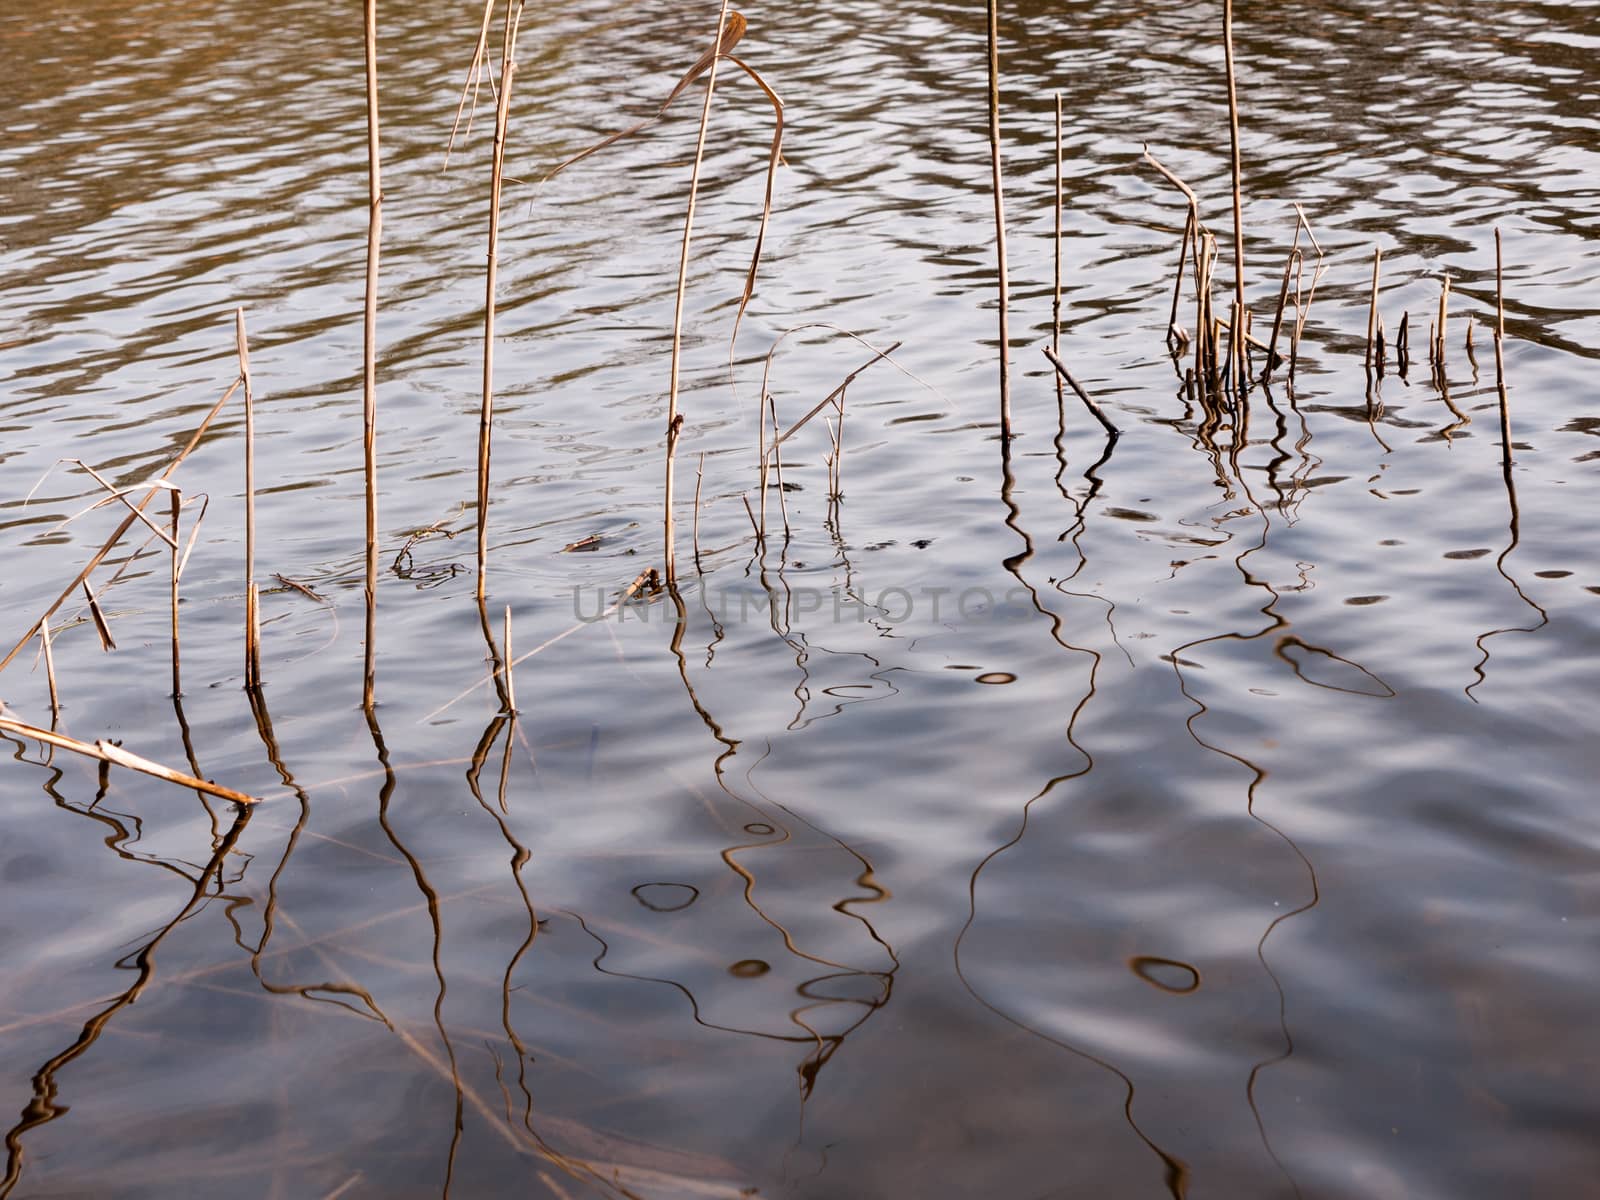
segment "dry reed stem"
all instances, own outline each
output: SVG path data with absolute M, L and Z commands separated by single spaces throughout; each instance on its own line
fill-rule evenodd
M 702 573 L 699 531 L 705 452 L 701 451 L 699 455 L 697 466 L 696 485 L 693 504 L 692 541 L 694 561 L 697 574 Z
M 694 216 L 721 51 L 729 14 L 729 0 L 722 0 L 715 38 L 709 51 L 706 93 L 699 125 L 691 175 L 675 294 L 669 377 L 663 507 L 663 532 L 665 576 L 669 588 L 676 585 L 675 541 L 673 519 L 673 493 L 676 445 L 681 431 L 682 418 L 678 411 L 682 347 L 682 329 Z
M 52 720 L 59 718 L 60 708 L 59 695 L 53 657 L 52 640 L 48 620 L 40 622 L 38 628 L 46 674 Z
M 1235 286 L 1235 304 L 1240 315 L 1246 312 L 1244 281 L 1245 267 L 1243 249 L 1241 156 L 1233 32 L 1233 0 L 1224 0 L 1224 38 L 1230 126 L 1231 166 Z M 1245 353 L 1243 339 L 1232 339 L 1229 352 L 1236 357 L 1235 389 L 1242 393 L 1245 381 Z
M 1052 349 L 1059 353 L 1060 345 L 1062 294 L 1063 208 L 1064 204 L 1063 181 L 1062 95 L 1058 90 L 1055 95 L 1055 165 L 1054 218 L 1054 285 L 1052 311 Z M 1179 273 L 1181 278 L 1182 266 L 1180 261 Z
M 8 717 L 0 716 L 0 729 L 110 764 L 119 766 L 242 805 L 252 805 L 258 802 L 258 798 L 174 770 L 130 752 L 113 742 L 102 739 L 90 743 L 56 732 L 44 730 Z
M 850 373 L 839 385 L 780 436 L 775 437 L 768 453 L 775 453 L 778 447 L 789 439 L 831 404 L 836 405 L 849 385 L 867 369 L 879 361 L 888 358 L 904 343 L 897 341 L 886 349 L 875 352 L 873 357 Z M 774 413 L 774 432 L 777 428 L 775 412 Z
M 202 421 L 183 448 L 169 463 L 160 477 L 149 485 L 150 490 L 136 508 L 142 513 L 201 439 L 212 421 L 242 384 L 242 380 L 235 380 Z M 102 562 L 135 522 L 135 517 L 130 513 L 122 522 L 86 565 L 38 620 L 48 620 Z M 35 622 L 0 662 L 0 671 L 4 670 L 34 635 Z
M 1167 340 L 1170 346 L 1172 341 L 1186 342 L 1187 338 L 1178 325 L 1178 318 L 1183 280 L 1191 240 L 1195 235 L 1196 212 L 1191 207 L 1186 216 L 1185 226 L 1180 245 L 1180 258 L 1176 273 L 1171 310 L 1167 331 Z M 1059 352 L 1059 347 L 1053 344 L 1053 348 Z
M 52 533 L 87 513 L 114 501 L 121 503 L 134 517 L 164 541 L 171 541 L 169 535 L 152 521 L 142 510 L 127 499 L 128 493 L 138 490 L 140 486 L 154 487 L 171 486 L 158 483 L 135 485 L 125 489 L 118 489 L 81 458 L 57 459 L 58 464 L 64 463 L 77 465 L 93 478 L 108 494 L 88 507 L 79 511 L 53 528 Z M 42 477 L 34 490 L 45 481 Z
M 787 512 L 781 455 L 779 449 L 782 439 L 774 440 L 771 449 L 771 454 L 780 504 L 780 514 L 783 522 L 785 542 L 791 538 L 791 532 Z M 777 429 L 778 421 L 773 397 L 769 394 L 767 398 L 773 429 Z
M 448 170 L 449 161 L 461 123 L 463 111 L 466 110 L 469 94 L 472 100 L 472 108 L 468 116 L 466 135 L 470 135 L 471 123 L 476 111 L 477 98 L 483 77 L 488 36 L 492 23 L 493 11 L 496 0 L 486 0 L 476 44 L 453 123 L 445 154 L 443 170 Z M 494 79 L 490 74 L 491 87 Z
M 1497 225 L 1495 229 L 1496 267 L 1496 324 L 1494 342 L 1496 380 L 1500 417 L 1503 452 L 1502 457 L 1503 466 L 1508 473 L 1513 463 L 1512 442 L 1503 353 L 1504 321 L 1503 266 L 1501 231 Z
M 1446 329 L 1450 288 L 1450 278 L 1446 275 L 1442 277 L 1436 338 L 1435 360 L 1442 373 L 1446 360 Z
M 477 566 L 476 597 L 481 604 L 485 599 L 487 560 L 487 531 L 493 410 L 493 358 L 499 235 L 505 154 L 512 84 L 516 66 L 514 55 L 524 0 L 516 0 L 508 7 L 503 33 L 501 74 L 492 151 L 489 223 L 486 258 L 483 369 L 478 452 L 477 493 Z
M 1292 247 L 1286 262 L 1278 301 L 1276 306 L 1272 330 L 1266 346 L 1266 364 L 1262 374 L 1263 383 L 1270 378 L 1272 372 L 1280 361 L 1276 348 L 1280 334 L 1288 301 L 1289 285 L 1299 263 L 1303 256 L 1297 245 Z
M 88 580 L 83 580 L 82 588 L 92 620 L 101 642 L 103 651 L 109 652 L 116 649 L 116 644 L 112 636 L 106 619 L 95 595 L 91 589 Z
M 1365 366 L 1369 371 L 1374 367 L 1375 345 L 1378 315 L 1378 300 L 1382 252 L 1380 247 L 1375 247 L 1374 251 L 1365 356 Z
M 989 128 L 996 237 L 1000 368 L 1000 417 L 1002 438 L 1010 439 L 1009 344 L 1009 293 L 1001 145 L 998 38 L 998 0 L 987 0 L 987 24 Z
M 376 382 L 376 358 L 378 291 L 382 227 L 381 145 L 377 61 L 376 0 L 365 0 L 365 71 L 368 150 L 369 210 L 363 318 L 363 459 L 365 486 L 365 539 L 363 705 L 370 710 L 375 702 L 376 618 L 376 595 L 378 568 L 376 425 L 377 411 Z
M 504 612 L 503 633 L 504 652 L 507 663 L 505 674 L 506 711 L 514 717 L 518 711 L 516 701 L 513 666 L 512 617 L 511 605 L 507 605 Z
M 182 503 L 180 495 L 175 491 L 171 493 L 171 529 L 173 542 L 170 569 L 170 627 L 172 695 L 174 699 L 181 697 L 179 590 L 182 566 L 178 544 Z
M 1043 352 L 1052 364 L 1059 375 L 1070 387 L 1091 414 L 1102 426 L 1110 437 L 1114 439 L 1120 436 L 1120 431 L 1109 419 L 1100 407 L 1087 393 L 1070 373 L 1060 358 L 1050 348 L 1043 348 Z
M 255 555 L 256 533 L 255 510 L 255 436 L 253 383 L 250 375 L 248 347 L 243 308 L 235 308 L 236 352 L 244 393 L 245 540 L 245 688 L 254 689 L 260 686 L 260 643 L 259 594 L 255 579 Z

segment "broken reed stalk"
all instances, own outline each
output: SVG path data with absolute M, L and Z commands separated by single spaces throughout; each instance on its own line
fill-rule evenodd
M 245 520 L 245 688 L 254 689 L 260 687 L 260 639 L 259 594 L 255 577 L 255 438 L 253 385 L 250 372 L 247 338 L 243 308 L 235 308 L 236 352 L 244 393 Z
M 1110 437 L 1114 439 L 1120 437 L 1120 431 L 1108 418 L 1100 407 L 1087 393 L 1070 373 L 1060 358 L 1048 348 L 1043 348 L 1043 352 L 1061 378 L 1063 378 L 1091 414 L 1102 426 Z
M 692 541 L 694 561 L 697 574 L 702 573 L 700 547 L 698 533 L 699 529 L 705 452 L 701 451 L 699 455 L 697 467 L 696 484 L 693 506 L 692 533 Z
M 1409 313 L 1404 311 L 1395 341 L 1395 347 L 1398 368 L 1403 375 L 1409 366 Z
M 1513 461 L 1511 433 L 1503 354 L 1504 328 L 1503 267 L 1501 232 L 1497 225 L 1494 230 L 1496 254 L 1496 322 L 1494 338 L 1495 365 L 1503 450 L 1502 457 L 1503 467 L 1509 472 Z
M 1000 418 L 1002 439 L 1010 439 L 1009 346 L 1009 291 L 1001 149 L 998 38 L 998 0 L 987 0 L 987 36 L 989 103 L 989 127 L 996 237 L 1000 356 Z
M 213 420 L 243 383 L 236 379 L 205 417 L 184 446 L 152 484 L 146 495 L 135 507 L 142 514 L 188 455 L 196 447 Z M 76 592 L 134 524 L 137 517 L 131 512 L 38 620 L 46 621 Z M 34 635 L 37 621 L 28 630 L 14 647 L 0 661 L 0 671 L 10 664 Z
M 119 766 L 245 806 L 257 804 L 258 798 L 171 769 L 123 749 L 120 745 L 104 739 L 91 743 L 52 731 L 48 731 L 8 717 L 0 716 L 0 730 L 28 738 L 110 764 Z
M 675 452 L 683 420 L 678 411 L 682 348 L 682 329 L 694 216 L 723 39 L 729 15 L 729 0 L 722 0 L 715 37 L 711 46 L 705 97 L 698 129 L 684 227 L 675 297 L 670 362 L 666 433 L 663 510 L 664 569 L 667 586 L 672 589 L 676 583 L 675 542 L 673 511 Z
M 363 325 L 363 455 L 365 486 L 365 604 L 363 704 L 369 711 L 374 704 L 375 674 L 376 592 L 378 573 L 376 426 L 376 333 L 382 221 L 381 156 L 377 60 L 376 0 L 365 0 L 365 57 L 368 152 L 369 209 Z
M 507 713 L 514 717 L 518 711 L 516 701 L 513 666 L 512 615 L 511 606 L 507 605 L 504 612 L 503 635 L 504 653 L 507 665 L 505 671 L 505 700 Z
M 1230 128 L 1235 288 L 1238 329 L 1244 329 L 1245 300 L 1242 213 L 1242 180 L 1239 118 L 1233 38 L 1233 0 L 1224 0 L 1224 35 Z M 1235 390 L 1242 394 L 1245 382 L 1245 351 L 1243 338 L 1230 338 L 1230 352 L 1236 364 L 1234 378 Z
M 524 0 L 516 0 L 508 6 L 503 37 L 499 92 L 492 150 L 490 198 L 485 289 L 483 371 L 478 453 L 477 496 L 477 569 L 476 596 L 480 603 L 485 599 L 490 468 L 493 410 L 493 358 L 499 235 L 505 152 L 513 77 L 516 67 L 514 56 Z
M 1370 303 L 1366 343 L 1365 366 L 1369 372 L 1374 368 L 1378 314 L 1378 299 L 1382 251 L 1380 247 L 1375 247 L 1374 252 Z
M 1058 90 L 1055 95 L 1055 181 L 1054 204 L 1054 273 L 1052 349 L 1059 354 L 1060 346 L 1062 297 L 1063 199 L 1063 147 L 1062 124 L 1062 95 Z
M 773 442 L 772 449 L 773 470 L 776 478 L 780 507 L 780 514 L 783 522 L 785 543 L 791 538 L 791 531 L 788 519 L 780 449 L 783 438 L 778 438 Z M 770 409 L 769 413 L 774 430 L 779 428 L 774 399 L 769 393 L 767 400 Z

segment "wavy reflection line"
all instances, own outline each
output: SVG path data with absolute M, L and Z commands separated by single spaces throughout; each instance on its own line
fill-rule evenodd
M 1509 542 L 1496 560 L 1496 569 L 1525 604 L 1539 613 L 1541 619 L 1537 624 L 1527 627 L 1510 627 L 1491 630 L 1477 637 L 1475 643 L 1482 656 L 1474 668 L 1475 680 L 1465 688 L 1465 695 L 1476 703 L 1478 698 L 1472 694 L 1486 679 L 1486 669 L 1490 656 L 1487 642 L 1494 636 L 1518 632 L 1533 633 L 1549 623 L 1549 613 L 1527 595 L 1505 567 L 1506 560 L 1518 549 L 1520 542 L 1520 516 L 1508 447 L 1501 468 L 1507 496 L 1509 516 Z
M 1252 634 L 1228 633 L 1195 640 L 1175 648 L 1169 656 L 1182 693 L 1196 708 L 1185 721 L 1186 730 L 1200 747 L 1245 767 L 1252 775 L 1246 790 L 1246 811 L 1249 817 L 1278 837 L 1304 866 L 1312 890 L 1308 902 L 1272 920 L 1263 932 L 1257 944 L 1256 954 L 1278 997 L 1280 1031 L 1284 1041 L 1283 1052 L 1254 1063 L 1246 1082 L 1246 1097 L 1263 1147 L 1298 1198 L 1302 1193 L 1298 1183 L 1273 1146 L 1256 1095 L 1256 1086 L 1264 1069 L 1288 1059 L 1294 1053 L 1294 1041 L 1288 1025 L 1286 991 L 1264 952 L 1267 941 L 1281 923 L 1316 906 L 1321 897 L 1314 865 L 1290 835 L 1256 811 L 1257 792 L 1268 772 L 1243 756 L 1203 739 L 1196 724 L 1210 709 L 1189 691 L 1182 667 L 1184 652 L 1199 646 L 1228 641 L 1249 642 L 1288 627 L 1288 621 L 1275 610 L 1281 598 L 1268 579 L 1254 577 L 1245 561 L 1252 554 L 1265 549 L 1270 536 L 1272 520 L 1251 494 L 1248 483 L 1242 475 L 1237 478 L 1261 523 L 1260 541 L 1245 548 L 1232 560 L 1247 586 L 1264 590 L 1270 598 L 1259 611 L 1271 623 Z M 1307 649 L 1338 657 L 1295 638 L 1295 642 Z
M 454 1119 L 443 1184 L 443 1196 L 448 1196 L 464 1125 L 464 1090 L 455 1049 L 442 1018 L 447 986 L 441 960 L 442 924 L 438 894 L 429 881 L 421 863 L 400 838 L 391 823 L 389 809 L 398 780 L 391 767 L 387 749 L 374 707 L 368 704 L 363 711 L 383 774 L 378 800 L 378 821 L 385 835 L 409 866 L 418 889 L 425 899 L 432 932 L 431 957 L 437 988 L 433 1010 L 434 1022 L 446 1052 L 454 1095 Z
M 242 947 L 249 952 L 251 971 L 262 988 L 272 995 L 297 995 L 304 999 L 345 1009 L 362 1018 L 377 1020 L 392 1030 L 393 1024 L 368 991 L 358 985 L 327 980 L 312 984 L 279 984 L 268 981 L 260 965 L 274 934 L 279 910 L 279 887 L 281 879 L 309 821 L 311 806 L 310 796 L 297 782 L 284 762 L 262 688 L 251 688 L 247 694 L 258 733 L 270 763 L 298 801 L 298 813 L 277 866 L 268 880 L 267 899 L 263 910 L 261 937 L 254 947 Z M 337 996 L 351 996 L 366 1006 L 366 1011 L 342 999 Z M 319 991 L 330 995 L 315 995 Z
M 5 1176 L 0 1179 L 0 1200 L 9 1197 L 21 1179 L 24 1163 L 23 1136 L 33 1129 L 57 1119 L 70 1109 L 58 1101 L 58 1072 L 91 1049 L 113 1016 L 136 1001 L 154 977 L 155 953 L 159 946 L 188 916 L 203 906 L 212 878 L 218 876 L 229 852 L 238 842 L 249 822 L 251 807 L 240 806 L 232 824 L 193 886 L 192 894 L 179 912 L 136 952 L 117 961 L 118 969 L 136 969 L 137 977 L 131 986 L 107 1006 L 88 1019 L 78 1036 L 69 1046 L 45 1062 L 32 1077 L 33 1096 L 22 1111 L 19 1121 L 4 1134 L 7 1157 Z
M 518 1059 L 517 1082 L 524 1099 L 523 1122 L 531 1134 L 533 1101 L 526 1077 L 528 1048 L 516 1031 L 511 1016 L 511 978 L 518 964 L 535 942 L 539 929 L 539 921 L 521 871 L 531 857 L 531 852 L 518 841 L 505 818 L 507 788 L 512 740 L 510 727 L 516 719 L 514 714 L 499 714 L 490 722 L 478 744 L 466 777 L 469 789 L 474 799 L 495 822 L 511 851 L 510 868 L 514 883 L 522 899 L 528 918 L 527 934 L 507 963 L 501 986 L 501 1023 Z M 506 732 L 499 784 L 499 812 L 484 799 L 480 783 L 480 775 L 489 753 L 502 730 Z
M 1136 1088 L 1132 1078 L 1115 1064 L 1023 1021 L 987 998 L 967 974 L 961 960 L 965 940 L 976 923 L 978 883 L 984 870 L 1025 838 L 1033 805 L 1063 784 L 1088 774 L 1095 764 L 1092 754 L 1075 740 L 1075 725 L 1096 691 L 1096 675 L 1103 657 L 1096 651 L 1066 642 L 1061 633 L 1062 619 L 1043 605 L 1036 590 L 1023 574 L 1022 567 L 1034 554 L 1033 540 L 1020 523 L 1020 509 L 1014 497 L 1015 484 L 1009 442 L 1001 440 L 1002 471 L 1001 499 L 1007 510 L 1005 524 L 1022 539 L 1022 551 L 1001 561 L 1003 566 L 1029 591 L 1036 609 L 1051 621 L 1051 636 L 1062 648 L 1091 657 L 1088 687 L 1068 718 L 1066 740 L 1085 759 L 1081 769 L 1050 779 L 1043 788 L 1023 804 L 1019 826 L 1011 838 L 987 854 L 973 869 L 968 881 L 969 914 L 953 945 L 953 965 L 959 981 L 977 1003 L 1020 1031 L 1104 1069 L 1120 1080 L 1124 1088 L 1123 1117 L 1133 1134 L 1163 1162 L 1164 1178 L 1170 1194 L 1181 1200 L 1187 1190 L 1188 1166 L 1163 1148 L 1141 1127 L 1133 1111 Z M 1095 467 L 1108 460 L 1116 439 L 1109 436 L 1107 450 Z
M 726 847 L 718 853 L 725 865 L 743 881 L 742 900 L 758 918 L 779 934 L 790 954 L 853 976 L 875 978 L 881 989 L 880 997 L 860 1019 L 839 1034 L 824 1036 L 803 1021 L 804 1006 L 789 1014 L 792 1021 L 809 1032 L 815 1049 L 799 1069 L 802 1107 L 814 1087 L 817 1075 L 848 1035 L 888 1001 L 900 962 L 892 947 L 865 916 L 851 910 L 850 905 L 885 901 L 890 893 L 875 882 L 873 865 L 855 848 L 790 809 L 765 797 L 752 778 L 760 759 L 745 773 L 745 782 L 769 804 L 836 845 L 863 867 L 855 882 L 870 891 L 867 897 L 845 897 L 830 907 L 861 924 L 871 939 L 883 948 L 893 964 L 888 971 L 872 971 L 840 963 L 801 949 L 788 929 L 762 907 L 756 896 L 757 877 L 734 857 L 738 852 L 781 845 L 791 839 L 791 830 L 759 804 L 735 792 L 728 783 L 725 764 L 736 755 L 741 743 L 727 734 L 700 699 L 689 676 L 682 643 L 687 630 L 687 609 L 676 586 L 668 586 L 678 616 L 670 646 L 678 666 L 679 676 L 692 707 L 715 741 L 722 746 L 712 766 L 718 787 L 736 803 L 769 820 L 782 832 L 782 838 Z M 699 1015 L 697 1003 L 687 990 L 674 983 L 690 999 L 696 1022 L 706 1024 Z

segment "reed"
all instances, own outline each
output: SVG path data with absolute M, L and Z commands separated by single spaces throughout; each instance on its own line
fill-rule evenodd
M 711 46 L 705 97 L 698 129 L 687 203 L 675 296 L 669 372 L 663 507 L 663 546 L 665 578 L 669 589 L 676 586 L 675 535 L 673 516 L 675 455 L 683 421 L 678 406 L 681 374 L 682 332 L 690 253 L 699 186 L 719 64 L 729 15 L 729 0 L 722 0 L 715 37 Z
M 116 649 L 116 645 L 103 612 L 87 579 L 81 585 L 88 609 L 102 645 L 103 651 L 108 652 Z
M 505 152 L 513 81 L 516 68 L 515 52 L 524 0 L 514 0 L 508 6 L 503 33 L 500 78 L 491 160 L 490 198 L 485 277 L 484 344 L 477 470 L 477 563 L 476 596 L 481 605 L 486 598 L 487 532 L 494 394 L 493 389 L 494 342 L 499 241 Z
M 1375 247 L 1373 259 L 1372 277 L 1367 330 L 1365 366 L 1369 372 L 1374 368 L 1375 360 L 1378 314 L 1378 299 L 1382 254 L 1381 247 Z
M 377 523 L 378 487 L 376 453 L 376 333 L 382 224 L 381 146 L 377 60 L 376 0 L 364 0 L 366 112 L 368 143 L 369 212 L 363 318 L 363 457 L 365 488 L 365 534 L 363 704 L 370 711 L 375 701 L 376 621 L 376 594 L 378 574 Z
M 505 702 L 506 712 L 514 717 L 518 711 L 515 692 L 512 629 L 512 613 L 511 606 L 507 605 L 504 610 L 503 635 L 504 656 L 506 661 L 505 678 Z
M 1445 368 L 1446 356 L 1446 332 L 1449 302 L 1450 286 L 1449 275 L 1444 275 L 1441 280 L 1441 286 L 1435 347 L 1434 360 L 1441 374 Z
M 42 729 L 0 714 L 0 730 L 15 734 L 94 759 L 141 773 L 190 789 L 246 806 L 255 805 L 259 798 L 177 771 L 128 751 L 114 742 L 102 739 L 91 743 L 57 732 Z
M 170 627 L 172 695 L 175 700 L 181 698 L 179 591 L 181 571 L 180 551 L 178 546 L 182 502 L 180 494 L 175 490 L 170 493 L 171 507 L 170 516 L 172 541 L 170 571 Z
M 1055 177 L 1054 200 L 1054 283 L 1052 313 L 1052 349 L 1059 355 L 1060 343 L 1062 300 L 1063 205 L 1064 199 L 1062 109 L 1062 95 L 1058 90 L 1055 95 Z M 1182 265 L 1180 261 L 1179 273 L 1181 277 Z
M 692 542 L 694 561 L 697 574 L 703 573 L 702 568 L 699 535 L 701 496 L 703 481 L 705 453 L 701 451 L 698 458 L 692 520 Z
M 1275 308 L 1273 326 L 1266 347 L 1266 363 L 1262 375 L 1263 384 L 1270 378 L 1271 374 L 1280 361 L 1277 351 L 1277 347 L 1288 302 L 1289 285 L 1303 256 L 1297 245 L 1292 247 L 1289 255 L 1286 261 L 1278 300 Z
M 248 345 L 243 308 L 236 308 L 235 313 L 236 352 L 244 396 L 245 520 L 245 687 L 252 690 L 261 686 L 259 594 L 255 577 L 256 522 L 255 517 L 255 438 L 253 385 L 250 372 Z
M 139 517 L 131 511 L 39 619 L 28 626 L 27 630 L 0 662 L 0 671 L 10 664 L 33 637 L 39 622 L 46 621 L 72 596 L 121 540 Z M 145 496 L 133 507 L 140 516 L 158 494 L 169 486 L 170 477 L 199 443 L 213 420 L 241 386 L 242 380 L 236 379 L 207 414 L 181 450 L 168 464 L 161 475 L 149 485 Z
M 1001 435 L 1004 440 L 1011 437 L 1009 374 L 1009 293 L 1001 144 L 998 40 L 998 0 L 987 0 L 987 41 L 989 125 L 997 263 Z
M 1120 437 L 1120 431 L 1109 419 L 1100 407 L 1073 377 L 1060 358 L 1050 349 L 1044 348 L 1044 354 L 1051 363 L 1060 377 L 1067 383 L 1093 417 L 1100 423 L 1110 438 L 1115 439 Z
M 1497 225 L 1494 230 L 1496 259 L 1496 323 L 1494 337 L 1496 380 L 1502 439 L 1502 462 L 1508 478 L 1513 461 L 1512 440 L 1503 353 L 1504 322 L 1503 261 L 1501 231 Z
M 61 707 L 54 664 L 51 633 L 48 620 L 39 622 L 38 631 L 46 674 L 52 720 L 58 719 Z
M 1242 204 L 1242 171 L 1233 30 L 1233 0 L 1224 0 L 1223 28 L 1230 128 L 1231 168 L 1236 322 L 1236 329 L 1245 329 L 1245 267 L 1243 247 Z M 1234 378 L 1236 391 L 1242 394 L 1245 383 L 1245 344 L 1243 338 L 1230 338 L 1230 354 L 1236 364 Z

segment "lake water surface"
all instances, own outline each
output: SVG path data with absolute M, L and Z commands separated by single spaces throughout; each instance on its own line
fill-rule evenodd
M 377 708 L 363 713 L 361 328 L 367 185 L 360 5 L 122 0 L 63 8 L 0 0 L 0 295 L 0 654 L 24 634 L 120 520 L 89 479 L 68 457 L 128 486 L 156 475 L 234 378 L 233 309 L 247 311 L 255 386 L 265 688 L 243 686 L 243 409 L 231 402 L 174 481 L 210 502 L 182 582 L 183 696 L 171 697 L 167 553 L 139 527 L 93 577 L 117 648 L 104 653 L 79 592 L 52 621 L 62 727 L 264 797 L 249 813 L 14 737 L 0 766 L 0 1197 L 1330 1197 L 1600 1196 L 1600 749 L 1600 440 L 1600 3 L 1240 0 L 1247 297 L 1263 331 L 1302 208 L 1326 256 L 1292 386 L 1251 392 L 1248 424 L 1207 432 L 1163 343 L 1185 205 L 1140 158 L 1143 143 L 1199 190 L 1206 224 L 1231 240 L 1220 5 L 1008 2 L 1001 20 L 1015 440 L 1001 444 L 982 5 L 750 6 L 741 55 L 787 102 L 784 156 L 759 284 L 730 355 L 734 318 L 761 210 L 772 110 L 744 76 L 720 75 L 690 272 L 679 463 L 679 598 L 611 606 L 661 556 L 661 466 L 674 289 L 701 85 L 649 129 L 538 185 L 550 166 L 655 108 L 715 29 L 715 4 L 529 5 L 521 29 L 501 249 L 488 607 L 475 604 L 473 539 L 491 102 L 441 170 L 480 5 L 380 5 L 385 195 L 379 350 Z M 763 357 L 780 422 L 793 423 L 874 353 L 838 329 L 895 352 L 848 387 L 839 500 L 831 502 L 821 418 L 787 441 L 764 548 L 752 537 Z M 1114 446 L 1051 371 L 1055 92 L 1065 110 L 1062 358 L 1124 432 Z M 1363 364 L 1373 246 L 1384 248 L 1381 310 L 1390 336 L 1409 313 L 1413 365 L 1370 386 Z M 1502 230 L 1512 470 L 1504 474 L 1492 342 L 1496 225 Z M 50 724 L 45 674 L 30 645 L 0 680 L 15 715 Z M 512 609 L 517 720 L 486 685 L 485 618 L 497 639 Z M 1452 288 L 1442 377 L 1422 353 L 1444 275 Z M 703 454 L 696 569 L 690 502 Z

